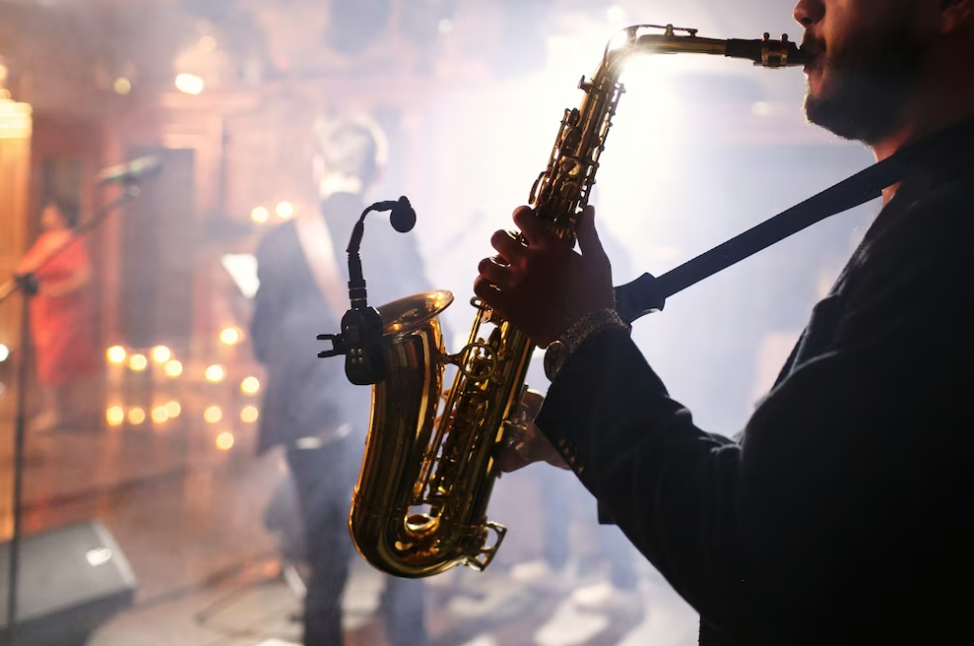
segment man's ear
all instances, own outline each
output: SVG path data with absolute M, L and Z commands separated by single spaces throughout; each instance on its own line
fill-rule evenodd
M 941 33 L 946 34 L 952 33 L 962 28 L 971 26 L 974 22 L 974 0 L 941 0 Z

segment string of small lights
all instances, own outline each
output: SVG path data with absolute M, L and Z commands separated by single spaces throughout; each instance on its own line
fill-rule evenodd
M 254 399 L 262 389 L 258 377 L 248 374 L 237 380 L 232 378 L 228 367 L 220 362 L 207 363 L 198 374 L 192 374 L 171 348 L 161 345 L 150 348 L 132 348 L 116 345 L 108 348 L 105 353 L 109 374 L 109 404 L 106 408 L 105 418 L 109 427 L 117 428 L 126 425 L 137 427 L 148 423 L 158 430 L 162 430 L 166 424 L 182 415 L 185 402 L 180 402 L 178 395 L 180 388 L 193 387 L 193 382 L 201 378 L 208 385 L 222 387 L 219 391 L 201 391 L 212 396 L 211 402 L 202 408 L 202 419 L 207 425 L 214 426 L 225 423 L 214 439 L 215 448 L 228 452 L 237 442 L 231 427 L 225 427 L 234 418 L 226 416 L 224 408 L 229 403 L 239 410 L 237 417 L 242 424 L 254 424 L 261 413 Z M 220 330 L 218 338 L 223 346 L 228 348 L 240 344 L 244 339 L 243 331 L 234 326 L 226 326 Z M 138 375 L 150 386 L 148 396 L 142 391 L 125 387 L 125 381 Z M 153 401 L 148 407 L 144 403 L 147 398 Z M 236 401 L 242 396 L 243 403 Z M 239 395 L 232 394 L 239 389 Z

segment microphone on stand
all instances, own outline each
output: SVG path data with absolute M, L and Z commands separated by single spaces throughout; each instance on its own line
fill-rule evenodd
M 99 185 L 114 183 L 133 183 L 157 175 L 162 169 L 162 160 L 157 156 L 150 155 L 137 158 L 131 161 L 109 167 L 102 170 L 95 176 Z
M 319 352 L 317 357 L 324 358 L 345 355 L 345 373 L 350 382 L 356 385 L 371 385 L 383 381 L 385 376 L 385 363 L 382 347 L 383 324 L 378 310 L 368 305 L 366 283 L 363 273 L 359 251 L 364 234 L 364 220 L 369 213 L 375 211 L 390 211 L 390 222 L 395 230 L 401 233 L 409 232 L 416 224 L 416 214 L 407 198 L 403 196 L 396 201 L 377 202 L 366 209 L 354 227 L 347 250 L 348 256 L 350 309 L 343 316 L 341 324 L 342 332 L 338 334 L 324 334 L 316 336 L 318 340 L 328 340 L 332 342 L 332 349 Z

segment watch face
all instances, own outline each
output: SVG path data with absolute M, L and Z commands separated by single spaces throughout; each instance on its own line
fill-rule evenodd
M 548 345 L 544 358 L 544 368 L 546 376 L 551 380 L 554 378 L 564 361 L 567 351 L 567 347 L 560 341 L 555 341 Z

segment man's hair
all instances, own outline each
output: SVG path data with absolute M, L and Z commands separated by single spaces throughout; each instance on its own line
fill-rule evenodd
M 385 135 L 376 123 L 364 116 L 354 115 L 328 120 L 322 119 L 316 122 L 315 127 L 316 153 L 322 160 L 325 171 L 329 173 L 337 173 L 358 179 L 366 183 L 373 180 L 379 167 L 385 164 L 387 153 L 387 145 Z

